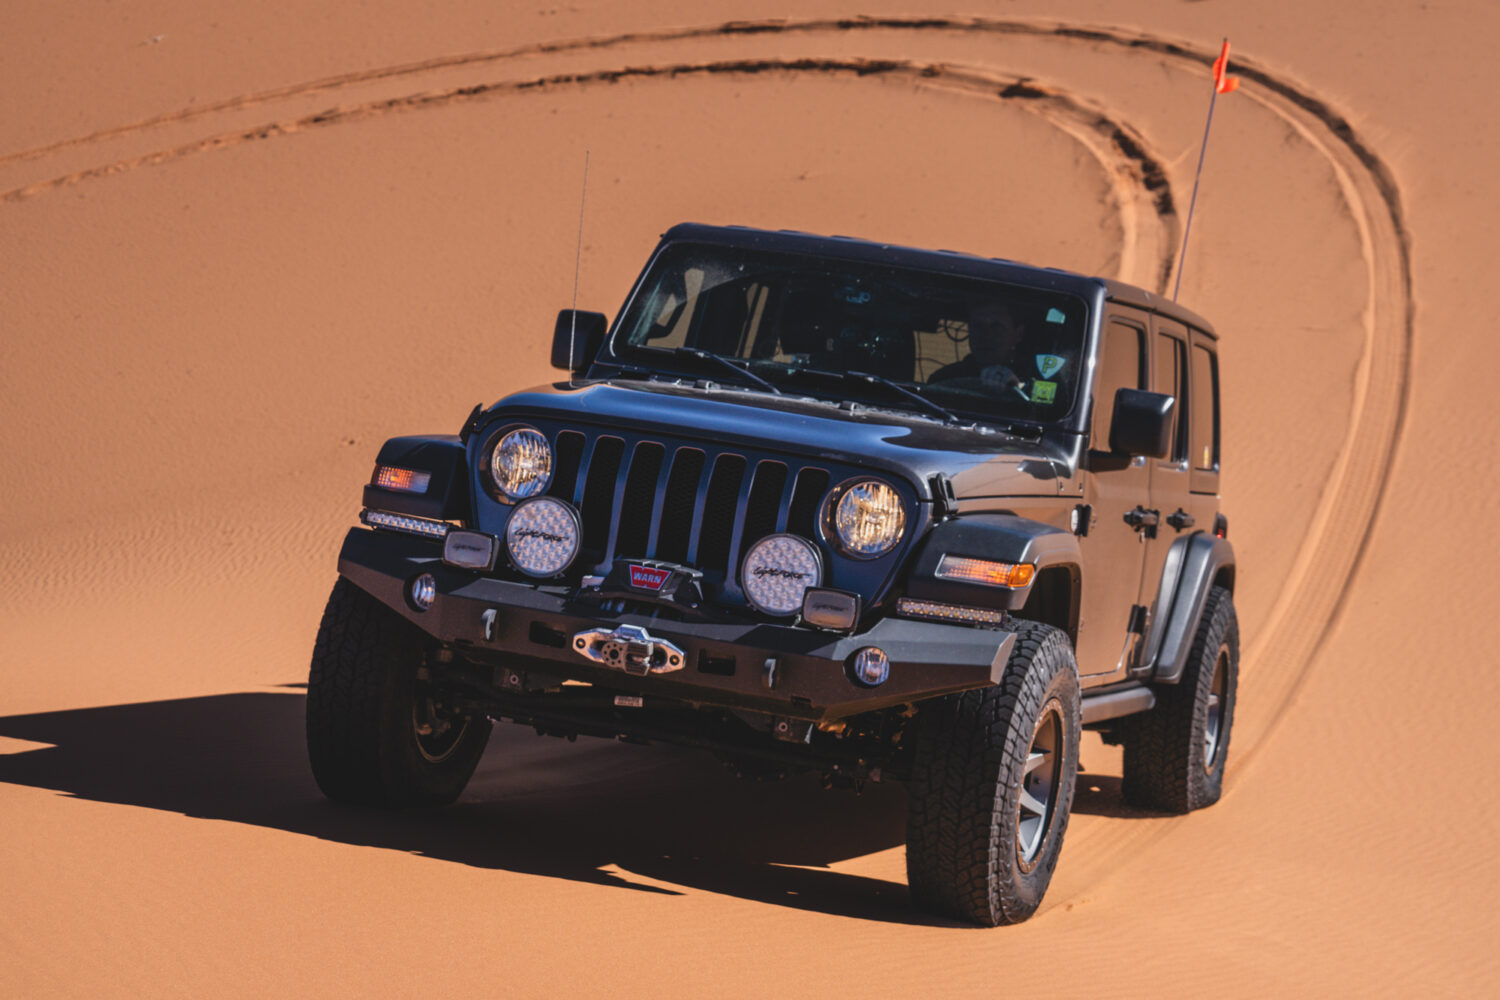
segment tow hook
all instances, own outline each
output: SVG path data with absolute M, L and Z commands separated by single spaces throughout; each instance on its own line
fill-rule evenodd
M 638 676 L 671 672 L 683 669 L 685 662 L 685 653 L 673 643 L 651 636 L 645 628 L 632 625 L 621 625 L 612 630 L 597 629 L 580 632 L 573 637 L 572 647 L 575 652 L 589 660 Z

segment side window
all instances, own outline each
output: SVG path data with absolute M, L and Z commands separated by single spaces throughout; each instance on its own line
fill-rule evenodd
M 1117 390 L 1121 388 L 1142 388 L 1145 383 L 1145 334 L 1143 329 L 1119 320 L 1111 320 L 1105 332 L 1094 401 L 1092 447 L 1097 450 L 1108 451 L 1114 400 Z
M 1192 388 L 1199 403 L 1191 409 L 1190 460 L 1195 469 L 1217 471 L 1219 464 L 1219 390 L 1217 378 L 1217 364 L 1215 356 L 1200 344 L 1194 343 L 1192 355 Z
M 1174 462 L 1186 461 L 1188 452 L 1188 424 L 1189 400 L 1187 391 L 1187 348 L 1184 342 L 1175 337 L 1159 333 L 1156 343 L 1155 368 L 1153 386 L 1153 391 L 1174 396 L 1176 400 L 1173 416 L 1172 448 L 1167 460 Z

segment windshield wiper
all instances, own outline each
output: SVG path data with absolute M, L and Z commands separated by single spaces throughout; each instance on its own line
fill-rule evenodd
M 891 379 L 871 373 L 859 371 L 849 371 L 840 373 L 834 373 L 847 380 L 854 380 L 885 387 L 916 403 L 929 412 L 940 417 L 949 422 L 960 423 L 963 419 L 954 412 Z
M 770 382 L 748 370 L 748 368 L 728 358 L 703 349 L 688 347 L 677 347 L 670 352 L 677 357 L 690 357 L 715 364 L 775 394 L 782 394 L 780 389 Z

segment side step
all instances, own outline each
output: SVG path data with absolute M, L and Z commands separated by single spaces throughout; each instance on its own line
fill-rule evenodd
M 1082 699 L 1082 722 L 1086 725 L 1150 710 L 1156 703 L 1155 695 L 1150 688 L 1136 684 L 1124 687 L 1114 687 L 1096 692 L 1084 692 Z

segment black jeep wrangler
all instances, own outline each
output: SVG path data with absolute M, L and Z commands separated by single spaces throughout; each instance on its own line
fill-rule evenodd
M 394 438 L 382 446 L 318 633 L 307 691 L 307 736 L 314 775 L 329 798 L 392 807 L 449 803 L 461 793 L 484 749 L 492 720 L 513 720 L 544 734 L 671 742 L 711 750 L 745 773 L 820 772 L 837 784 L 896 778 L 909 787 L 907 878 L 917 905 L 985 925 L 1022 921 L 1038 908 L 1058 859 L 1074 793 L 1083 726 L 1124 747 L 1124 797 L 1141 806 L 1182 813 L 1219 799 L 1233 716 L 1238 662 L 1234 559 L 1218 504 L 1219 432 L 1216 337 L 1205 320 L 1157 296 L 1118 282 L 1000 260 L 795 233 L 681 224 L 665 234 L 612 327 L 600 313 L 563 311 L 555 329 L 551 360 L 570 380 L 517 393 L 471 415 L 458 434 Z

